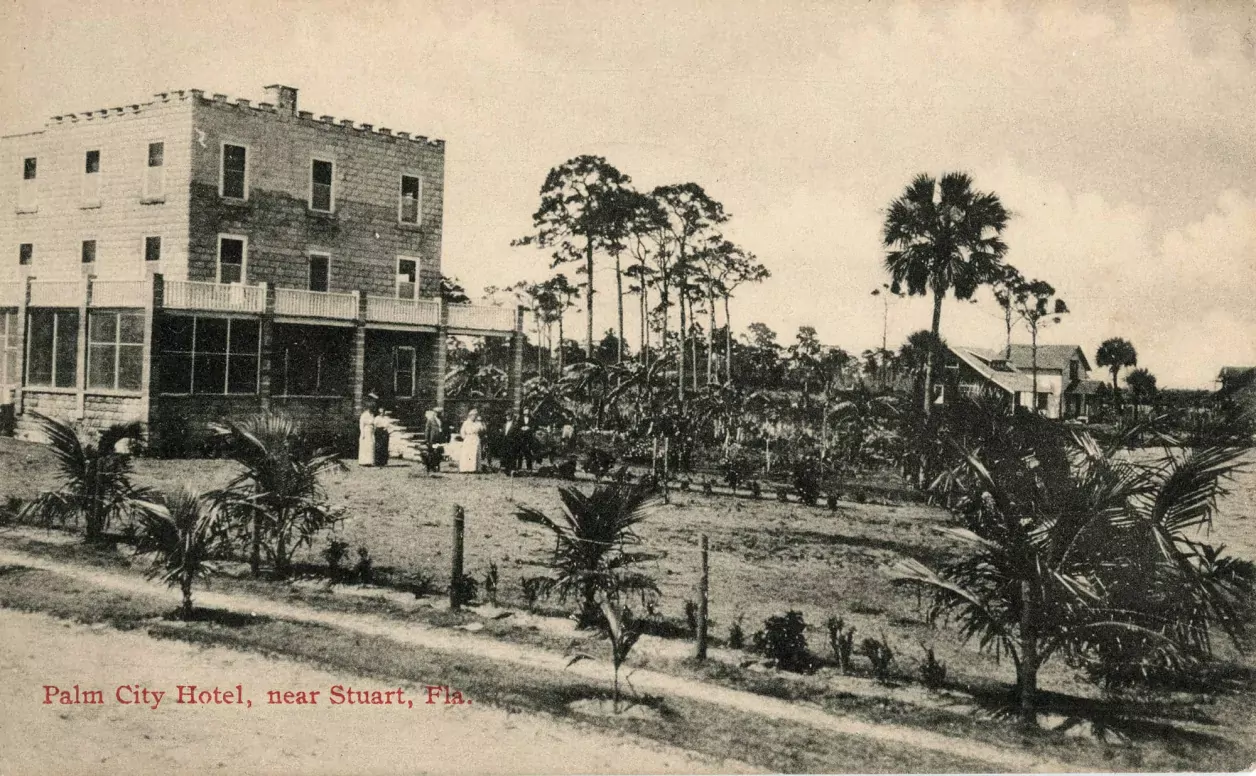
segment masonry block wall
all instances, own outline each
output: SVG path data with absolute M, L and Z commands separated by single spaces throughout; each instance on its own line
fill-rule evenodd
M 179 278 L 186 272 L 192 121 L 192 107 L 189 95 L 173 92 L 151 102 L 54 117 L 42 131 L 0 138 L 3 178 L 0 188 L 0 282 L 31 275 L 43 279 L 77 278 L 88 272 L 113 279 L 144 277 L 147 271 L 162 271 Z M 149 172 L 149 143 L 163 142 L 161 195 L 145 196 L 145 179 Z M 156 264 L 144 260 L 145 237 L 162 237 L 161 261 Z M 82 241 L 96 240 L 95 262 L 85 270 L 82 261 Z M 19 246 L 24 243 L 33 246 L 29 265 L 19 265 Z M 98 173 L 87 173 L 87 152 L 98 151 Z M 34 179 L 26 180 L 26 159 L 34 159 Z
M 192 159 L 189 280 L 215 280 L 218 234 L 235 234 L 247 237 L 247 283 L 268 282 L 278 287 L 307 288 L 307 256 L 311 251 L 331 254 L 329 290 L 395 296 L 397 257 L 419 258 L 421 296 L 436 296 L 439 284 L 443 210 L 444 142 L 385 134 L 369 126 L 318 119 L 290 108 L 203 98 L 195 99 Z M 247 148 L 247 197 L 242 201 L 222 198 L 219 189 L 224 142 Z M 310 209 L 311 165 L 315 158 L 333 163 L 333 213 L 321 213 Z M 421 178 L 421 213 L 417 224 L 402 223 L 398 215 L 402 174 Z

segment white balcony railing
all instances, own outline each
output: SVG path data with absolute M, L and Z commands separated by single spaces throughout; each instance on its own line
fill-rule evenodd
M 434 299 L 416 299 L 412 300 L 378 296 L 367 296 L 366 316 L 367 322 L 394 323 L 434 326 L 440 325 L 440 302 Z
M 346 320 L 355 320 L 358 312 L 358 299 L 356 294 L 321 292 L 294 289 L 278 288 L 275 293 L 275 311 L 277 315 Z
M 484 305 L 449 305 L 447 323 L 449 328 L 479 331 L 510 332 L 515 331 L 516 309 L 512 307 L 503 307 Z
M 265 287 L 236 284 L 222 284 L 193 281 L 178 281 L 172 280 L 164 282 L 164 294 L 163 303 L 166 308 L 177 309 L 257 313 L 265 312 Z
M 79 307 L 83 301 L 85 290 L 85 283 L 80 280 L 31 280 L 30 285 L 30 307 Z
M 25 282 L 0 282 L 0 307 L 19 307 L 22 303 L 25 292 Z
M 150 286 L 148 281 L 142 280 L 94 280 L 92 284 L 91 307 L 145 307 L 150 292 Z

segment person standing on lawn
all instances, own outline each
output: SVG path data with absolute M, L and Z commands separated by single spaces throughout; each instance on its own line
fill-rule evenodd
M 533 461 L 535 456 L 536 440 L 532 426 L 532 421 L 529 413 L 525 410 L 521 413 L 517 430 L 516 467 L 526 464 L 527 469 L 531 471 L 533 467 Z
M 363 411 L 359 418 L 359 431 L 358 464 L 362 466 L 370 466 L 374 464 L 375 458 L 375 417 L 374 408 L 378 397 L 372 392 L 365 399 Z
M 462 442 L 459 452 L 459 471 L 465 473 L 474 473 L 479 471 L 480 466 L 481 444 L 480 436 L 487 426 L 478 418 L 478 413 L 475 409 L 471 409 L 461 427 L 460 432 Z

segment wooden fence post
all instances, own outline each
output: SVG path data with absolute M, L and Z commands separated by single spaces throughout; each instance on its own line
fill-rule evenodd
M 457 612 L 461 607 L 460 593 L 463 570 L 465 511 L 461 505 L 454 505 L 453 510 L 453 546 L 451 562 L 451 579 L 449 592 L 450 598 L 450 609 Z
M 701 661 L 707 658 L 708 624 L 709 574 L 709 543 L 707 534 L 701 534 L 700 539 L 701 571 L 698 608 L 697 659 Z

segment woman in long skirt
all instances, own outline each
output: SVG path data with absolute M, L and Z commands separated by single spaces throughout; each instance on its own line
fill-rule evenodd
M 375 417 L 369 405 L 362 413 L 359 419 L 359 431 L 358 464 L 364 466 L 374 465 L 374 439 Z
M 459 471 L 465 473 L 474 473 L 479 471 L 481 443 L 480 435 L 485 429 L 485 424 L 479 420 L 477 411 L 473 409 L 468 412 L 467 417 L 460 429 L 460 434 L 462 441 L 459 453 Z

